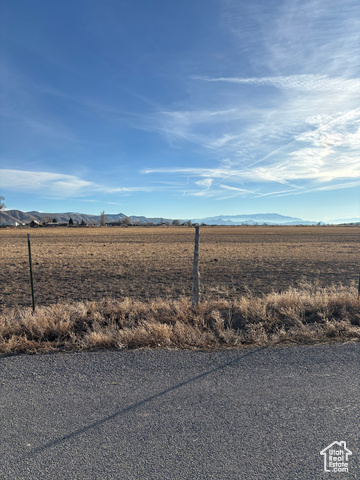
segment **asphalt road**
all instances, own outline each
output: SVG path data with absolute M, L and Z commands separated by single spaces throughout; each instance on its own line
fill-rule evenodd
M 311 346 L 242 350 L 226 352 L 152 351 L 121 351 L 0 357 L 0 478 L 17 480 L 162 479 L 257 479 L 272 480 L 355 479 L 360 478 L 359 398 L 360 344 Z M 324 473 L 324 461 L 319 452 L 334 441 L 344 441 L 353 453 L 349 458 L 349 474 Z

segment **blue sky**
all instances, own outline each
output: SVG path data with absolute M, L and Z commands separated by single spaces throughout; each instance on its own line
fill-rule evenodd
M 8 209 L 35 210 L 52 212 L 117 213 L 175 218 L 196 218 L 216 215 L 275 212 L 311 220 L 323 220 L 360 216 L 360 7 L 358 0 L 184 0 L 178 2 L 167 0 L 31 0 L 1 0 L 1 106 L 0 190 Z

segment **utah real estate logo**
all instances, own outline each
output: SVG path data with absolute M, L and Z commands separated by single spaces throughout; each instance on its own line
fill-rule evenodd
M 346 446 L 346 441 L 335 441 L 321 451 L 320 454 L 324 456 L 324 471 L 334 473 L 349 473 L 349 455 L 352 455 L 352 453 Z

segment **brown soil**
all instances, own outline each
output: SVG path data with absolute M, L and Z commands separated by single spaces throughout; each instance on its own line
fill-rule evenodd
M 144 227 L 62 228 L 0 229 L 0 236 L 2 260 L 1 277 L 0 308 L 29 306 L 31 302 L 27 241 L 27 232 L 31 235 L 32 256 L 36 303 L 46 305 L 62 301 L 94 300 L 106 297 L 121 298 L 126 296 L 138 299 L 163 298 L 176 298 L 190 295 L 194 234 L 194 229 L 185 227 Z M 360 271 L 359 253 L 360 237 L 360 227 L 251 227 L 200 227 L 200 267 L 204 299 L 232 299 L 249 290 L 255 295 L 297 287 L 306 282 L 317 282 L 321 285 L 340 284 L 348 285 L 358 280 Z

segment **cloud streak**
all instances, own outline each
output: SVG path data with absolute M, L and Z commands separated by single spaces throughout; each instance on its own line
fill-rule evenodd
M 309 92 L 315 91 L 332 92 L 345 91 L 351 93 L 360 92 L 360 79 L 332 78 L 325 75 L 305 74 L 300 75 L 266 77 L 248 78 L 224 77 L 215 78 L 203 76 L 194 76 L 193 80 L 202 80 L 208 82 L 215 82 L 230 83 L 242 85 L 265 86 L 274 87 L 280 89 L 288 89 Z
M 50 172 L 32 171 L 9 169 L 0 169 L 0 188 L 4 191 L 10 190 L 15 192 L 34 193 L 47 196 L 64 198 L 89 196 L 96 193 L 115 194 L 127 194 L 137 192 L 150 191 L 154 189 L 147 187 L 112 187 L 104 186 L 94 182 L 84 180 L 76 176 Z

